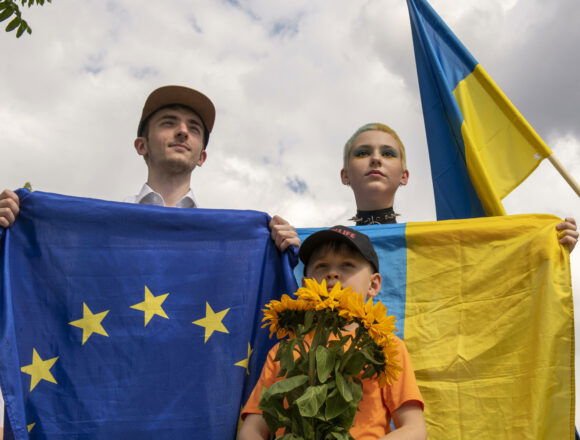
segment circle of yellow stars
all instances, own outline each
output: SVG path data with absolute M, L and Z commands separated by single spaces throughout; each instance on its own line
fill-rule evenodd
M 82 318 L 67 323 L 82 330 L 81 345 L 85 345 L 94 334 L 110 337 L 103 326 L 103 322 L 111 310 L 106 310 L 95 313 L 83 302 Z M 30 392 L 43 380 L 57 385 L 57 381 L 50 370 L 58 362 L 59 356 L 43 359 L 33 346 L 32 355 L 32 363 L 21 367 L 21 372 L 30 375 Z M 155 296 L 146 285 L 144 291 L 144 301 L 130 306 L 130 308 L 144 312 L 144 328 L 150 323 L 155 315 L 169 320 L 169 317 L 163 308 L 163 304 L 170 294 L 167 293 Z M 205 316 L 191 323 L 204 328 L 204 345 L 215 332 L 230 334 L 223 321 L 230 308 L 215 312 L 210 304 L 206 301 Z M 252 346 L 248 343 L 246 358 L 239 361 L 233 365 L 246 369 L 246 374 L 249 374 L 249 361 L 252 354 Z M 36 423 L 32 423 L 27 426 L 30 433 Z
M 105 310 L 94 314 L 87 304 L 83 302 L 83 317 L 68 323 L 72 326 L 82 329 L 81 346 L 85 344 L 93 334 L 110 337 L 102 323 L 111 310 Z M 56 384 L 57 382 L 50 370 L 58 360 L 59 356 L 43 360 L 33 346 L 32 351 L 32 363 L 19 368 L 24 373 L 30 375 L 30 391 L 34 390 L 39 383 L 44 380 L 48 382 Z M 163 304 L 169 295 L 169 292 L 155 296 L 146 285 L 143 302 L 129 306 L 133 309 L 143 311 L 144 328 L 150 323 L 155 315 L 169 320 L 169 317 L 163 308 Z M 215 312 L 208 302 L 205 302 L 205 317 L 192 321 L 192 323 L 204 328 L 204 345 L 214 332 L 229 333 L 223 321 L 230 308 Z M 247 356 L 233 365 L 245 368 L 246 374 L 250 374 L 249 366 L 252 349 L 248 342 Z M 33 429 L 36 423 L 27 424 L 28 432 Z

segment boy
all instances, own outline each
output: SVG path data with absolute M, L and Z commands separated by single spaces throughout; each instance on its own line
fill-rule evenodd
M 416 382 L 409 356 L 403 342 L 397 338 L 399 353 L 398 360 L 402 370 L 398 378 L 394 383 L 383 388 L 379 388 L 377 380 L 369 379 L 363 380 L 363 395 L 350 433 L 356 440 L 387 439 L 425 439 L 427 434 L 423 414 L 423 401 Z M 362 293 L 364 298 L 376 296 L 381 287 L 378 258 L 369 238 L 358 231 L 342 226 L 337 226 L 316 232 L 306 239 L 300 248 L 299 255 L 304 265 L 304 276 L 320 282 L 325 279 L 329 290 L 339 281 L 343 287 L 351 287 L 353 291 Z M 279 365 L 274 361 L 277 345 L 269 353 L 260 378 L 242 412 L 243 423 L 238 438 L 242 440 L 268 439 L 271 434 L 259 408 L 259 401 L 263 389 L 282 379 L 278 377 Z M 394 422 L 396 429 L 391 431 L 390 426 L 391 418 Z

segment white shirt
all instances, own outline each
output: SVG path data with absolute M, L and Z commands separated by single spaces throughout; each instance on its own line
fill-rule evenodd
M 130 196 L 124 199 L 124 202 L 128 203 L 145 204 L 159 206 L 166 206 L 164 199 L 160 194 L 156 192 L 146 183 L 145 183 L 137 195 Z M 189 189 L 188 193 L 180 199 L 180 200 L 176 205 L 177 208 L 198 208 L 195 198 L 191 189 Z

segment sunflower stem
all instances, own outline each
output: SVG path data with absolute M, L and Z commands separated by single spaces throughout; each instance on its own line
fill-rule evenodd
M 342 364 L 341 369 L 340 367 L 341 373 L 344 369 L 344 367 L 348 362 L 353 355 L 360 340 L 363 336 L 364 333 L 361 329 L 360 325 L 358 326 L 356 330 L 354 339 L 345 353 Z

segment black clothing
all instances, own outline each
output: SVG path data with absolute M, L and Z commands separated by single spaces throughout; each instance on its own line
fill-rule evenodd
M 397 223 L 396 218 L 399 214 L 395 213 L 392 207 L 374 211 L 363 211 L 357 210 L 357 214 L 352 218 L 348 220 L 356 221 L 356 226 L 368 225 L 373 224 L 390 224 Z

